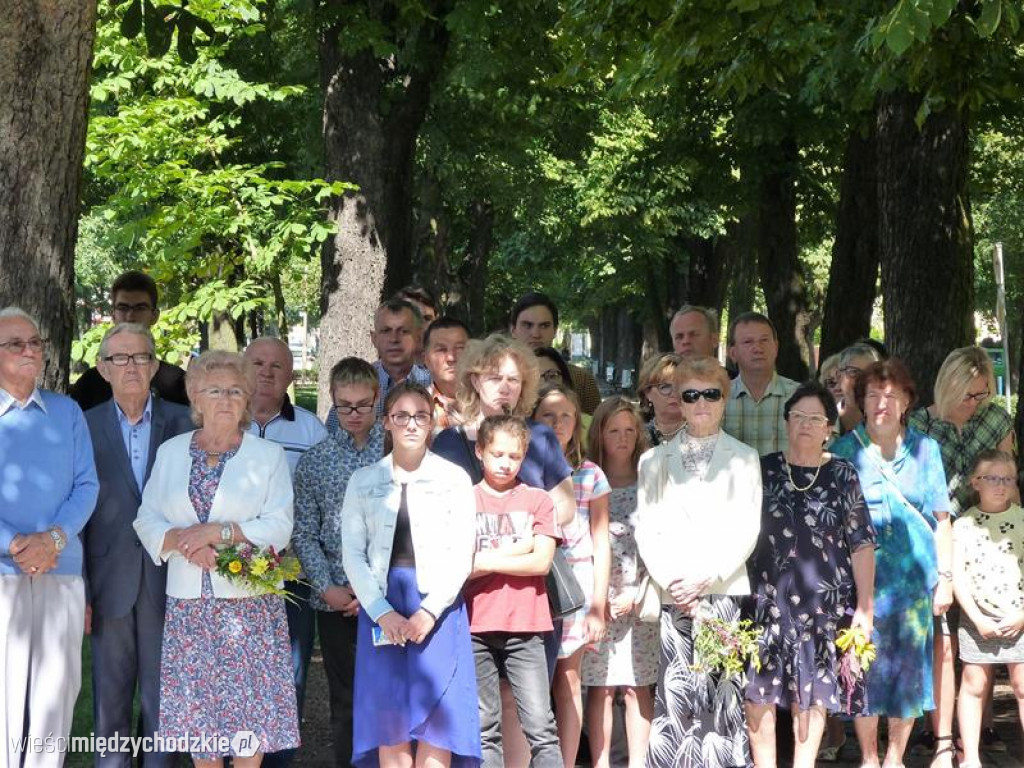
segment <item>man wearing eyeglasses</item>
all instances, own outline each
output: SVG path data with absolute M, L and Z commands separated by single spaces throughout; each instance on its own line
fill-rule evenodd
M 757 312 L 748 312 L 739 315 L 730 325 L 728 336 L 728 354 L 737 366 L 740 373 L 734 381 L 727 401 L 723 427 L 726 432 L 754 448 L 762 456 L 784 450 L 788 447 L 788 439 L 784 418 L 784 404 L 798 387 L 798 383 L 777 374 L 775 367 L 779 348 L 776 330 L 769 318 Z
M 284 447 L 293 481 L 299 461 L 307 451 L 328 436 L 325 427 L 312 412 L 291 403 L 287 390 L 293 380 L 293 357 L 286 343 L 278 338 L 262 337 L 252 341 L 242 355 L 249 365 L 249 376 L 253 394 L 251 400 L 252 418 L 250 432 Z M 306 678 L 315 635 L 315 613 L 309 602 L 309 587 L 304 581 L 286 582 L 285 587 L 294 598 L 286 603 L 299 717 L 301 721 Z M 291 749 L 264 755 L 264 766 L 283 768 L 291 762 L 296 750 Z
M 109 738 L 132 733 L 132 709 L 137 685 L 141 707 L 142 736 L 152 736 L 158 728 L 160 663 L 166 593 L 166 569 L 147 556 L 133 528 L 145 486 L 159 446 L 167 439 L 194 429 L 188 407 L 152 397 L 149 387 L 158 367 L 153 338 L 147 326 L 135 323 L 120 323 L 109 330 L 101 341 L 97 369 L 112 390 L 113 397 L 85 413 L 94 448 L 100 489 L 96 509 L 83 533 L 87 593 L 86 620 L 87 633 L 91 623 L 92 675 L 96 735 Z M 131 755 L 117 752 L 97 753 L 98 767 L 131 766 Z M 147 766 L 172 766 L 173 755 L 153 752 L 145 757 Z
M 81 684 L 81 649 L 85 617 L 85 590 L 82 576 L 83 552 L 79 534 L 94 510 L 98 489 L 92 443 L 83 413 L 70 398 L 36 387 L 43 368 L 43 344 L 36 321 L 20 309 L 10 307 L 0 310 L 0 518 L 0 729 L 3 733 L 0 765 L 62 765 L 63 754 L 32 754 L 21 749 L 22 738 L 67 740 L 71 727 L 74 706 Z
M 111 289 L 112 315 L 114 323 L 135 323 L 150 328 L 157 322 L 159 315 L 157 286 L 152 277 L 140 271 L 127 271 L 116 278 Z M 69 394 L 84 411 L 109 400 L 112 395 L 111 386 L 95 366 L 89 369 L 70 386 Z M 158 366 L 151 380 L 151 387 L 161 399 L 184 405 L 189 405 L 185 387 L 185 373 L 181 368 L 159 360 Z

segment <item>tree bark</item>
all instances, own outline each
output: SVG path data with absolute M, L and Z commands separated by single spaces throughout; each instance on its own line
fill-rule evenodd
M 878 150 L 878 200 L 880 212 L 879 246 L 887 344 L 891 353 L 906 363 L 915 379 L 921 404 L 930 404 L 933 383 L 941 362 L 952 349 L 974 343 L 973 233 L 967 188 L 969 136 L 967 115 L 950 108 L 929 116 L 919 131 L 914 119 L 922 98 L 903 90 L 881 98 L 877 112 Z
M 0 306 L 18 305 L 38 321 L 41 334 L 49 343 L 42 384 L 46 387 L 63 391 L 67 387 L 71 344 L 74 332 L 74 266 L 89 93 L 88 88 L 96 23 L 96 0 L 7 0 L 0 15 L 0 232 Z
M 687 239 L 687 248 L 689 256 L 686 303 L 702 306 L 720 312 L 724 300 L 729 277 L 728 264 L 733 251 L 731 239 L 735 236 L 736 223 L 729 223 L 726 232 L 713 238 L 704 238 L 692 237 Z
M 758 267 L 769 317 L 777 329 L 779 345 L 777 369 L 780 374 L 799 381 L 806 380 L 813 351 L 807 347 L 805 330 L 809 322 L 803 274 L 799 260 L 797 239 L 795 179 L 799 160 L 797 144 L 790 138 L 765 148 L 763 152 L 768 165 L 759 180 L 758 263 Z
M 821 361 L 859 339 L 869 335 L 879 267 L 878 237 L 879 233 L 878 185 L 874 127 L 864 136 L 857 127 L 852 130 L 847 140 L 837 216 L 836 237 L 833 249 L 822 326 L 820 354 Z
M 757 276 L 757 265 L 754 238 L 756 223 L 751 215 L 741 217 L 736 226 L 736 241 L 735 250 L 730 263 L 730 279 L 727 294 L 727 313 L 730 320 L 745 312 L 750 311 L 754 305 Z M 722 343 L 727 344 L 727 329 L 722 329 Z
M 333 200 L 329 216 L 339 230 L 322 251 L 322 280 L 321 363 L 319 377 L 319 410 L 323 416 L 329 407 L 328 382 L 330 367 L 340 358 L 350 354 L 373 360 L 377 358 L 369 340 L 373 314 L 382 296 L 391 294 L 410 280 L 413 244 L 412 197 L 416 140 L 429 104 L 431 88 L 447 50 L 448 36 L 444 22 L 448 2 L 428 3 L 429 17 L 407 40 L 397 40 L 402 53 L 380 59 L 367 47 L 351 52 L 352 39 L 341 40 L 350 31 L 340 22 L 323 27 L 319 48 L 324 107 L 326 173 L 328 180 L 354 182 L 359 188 Z M 366 2 L 364 14 L 385 26 L 396 27 L 397 10 L 392 3 Z
M 491 203 L 484 201 L 474 201 L 470 207 L 471 231 L 467 256 L 460 270 L 460 280 L 465 287 L 466 321 L 475 337 L 486 333 L 486 292 L 488 280 L 488 265 L 493 243 L 494 212 Z

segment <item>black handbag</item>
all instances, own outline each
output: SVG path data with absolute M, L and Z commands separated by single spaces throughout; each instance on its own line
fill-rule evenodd
M 555 552 L 550 569 L 546 577 L 546 589 L 552 618 L 560 618 L 568 615 L 582 608 L 585 604 L 586 597 L 561 547 L 556 547 Z

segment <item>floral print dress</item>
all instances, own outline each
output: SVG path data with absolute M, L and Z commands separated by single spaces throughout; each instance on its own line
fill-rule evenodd
M 237 732 L 250 731 L 256 736 L 264 753 L 298 747 L 299 733 L 286 613 L 282 597 L 272 595 L 235 599 L 215 598 L 209 573 L 203 573 L 201 598 L 193 599 L 168 598 L 162 650 L 159 731 L 166 738 L 206 736 L 233 738 Z M 207 453 L 196 445 L 194 436 L 190 451 L 192 461 L 188 493 L 200 524 L 207 522 L 226 462 L 238 451 L 223 452 L 215 466 L 208 466 Z M 208 760 L 224 757 L 225 753 L 200 751 L 192 753 L 194 758 Z
M 856 598 L 851 555 L 863 546 L 874 546 L 875 536 L 855 468 L 846 460 L 832 458 L 820 467 L 788 467 L 782 452 L 762 457 L 763 497 L 761 532 L 751 563 L 752 586 L 756 595 L 756 624 L 760 630 L 760 670 L 750 670 L 746 698 L 753 702 L 790 708 L 794 703 L 802 712 L 814 706 L 860 715 L 862 695 L 847 703 L 838 683 L 835 637 L 838 628 L 855 606 Z M 790 470 L 796 487 L 790 481 Z

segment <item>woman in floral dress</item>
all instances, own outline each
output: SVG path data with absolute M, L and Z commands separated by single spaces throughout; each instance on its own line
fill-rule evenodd
M 754 759 L 759 768 L 775 765 L 775 707 L 792 709 L 794 726 L 794 768 L 814 768 L 827 711 L 860 714 L 863 696 L 848 700 L 839 683 L 835 639 L 838 628 L 847 620 L 870 637 L 872 629 L 875 534 L 853 465 L 822 450 L 839 415 L 832 394 L 820 383 L 801 384 L 784 406 L 789 449 L 762 458 L 763 499 L 761 533 L 751 562 L 756 598 L 756 624 L 761 632 L 759 644 L 760 669 L 751 668 L 746 693 L 747 722 Z
M 198 430 L 170 439 L 159 448 L 134 527 L 144 547 L 157 563 L 168 562 L 166 615 L 162 649 L 159 730 L 163 738 L 211 737 L 188 751 L 199 768 L 215 768 L 229 754 L 238 768 L 258 766 L 264 754 L 299 746 L 299 732 L 284 599 L 276 595 L 256 595 L 216 573 L 217 547 L 245 543 L 282 550 L 289 543 L 293 520 L 292 484 L 283 448 L 248 433 L 250 390 L 241 356 L 213 350 L 192 361 L 185 380 Z

